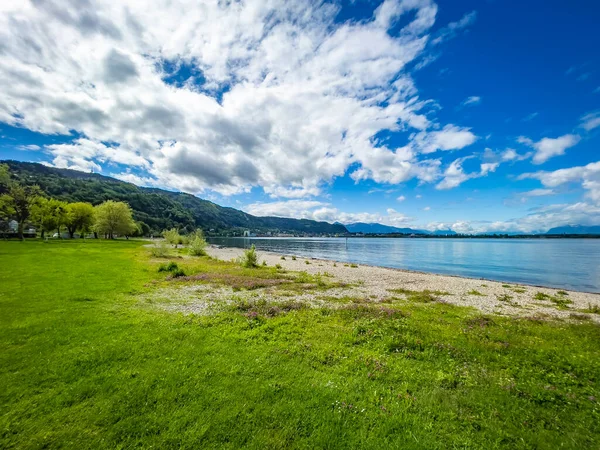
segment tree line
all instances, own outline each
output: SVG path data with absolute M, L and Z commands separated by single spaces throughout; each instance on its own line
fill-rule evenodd
M 47 232 L 56 231 L 60 237 L 62 229 L 67 230 L 72 239 L 77 232 L 82 234 L 94 232 L 95 236 L 102 235 L 106 238 L 112 239 L 116 236 L 135 236 L 145 234 L 147 225 L 134 221 L 131 208 L 127 203 L 110 200 L 105 201 L 97 206 L 84 202 L 77 202 L 71 203 L 44 196 L 40 188 L 36 185 L 31 186 L 20 183 L 11 177 L 8 166 L 0 163 L 0 219 L 6 221 L 14 220 L 18 223 L 17 234 L 21 241 L 24 237 L 24 227 L 26 223 L 32 223 L 39 229 L 43 238 Z

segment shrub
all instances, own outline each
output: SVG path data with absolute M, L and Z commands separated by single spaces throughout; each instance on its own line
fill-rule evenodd
M 175 271 L 179 269 L 178 264 L 172 261 L 167 264 L 161 264 L 158 269 L 158 272 L 171 272 Z
M 256 248 L 253 243 L 250 248 L 245 250 L 243 255 L 240 259 L 240 263 L 242 267 L 249 268 L 254 268 L 258 267 L 258 256 L 256 252 Z
M 189 236 L 188 252 L 190 256 L 203 256 L 207 255 L 206 250 L 207 243 L 203 235 L 202 230 L 198 229 L 193 233 Z
M 281 270 L 282 268 L 281 264 L 276 264 L 275 267 L 277 270 Z
M 172 271 L 172 277 L 175 278 L 182 277 L 186 275 L 182 268 L 177 268 L 176 270 Z
M 296 256 L 292 256 L 292 260 L 296 261 L 294 260 L 296 260 Z
M 286 260 L 286 257 L 285 256 L 281 256 L 280 259 L 282 260 Z
M 183 240 L 176 228 L 171 228 L 173 229 L 163 231 L 163 236 L 168 243 L 174 246 L 176 246 L 181 243 L 183 242 Z
M 150 252 L 153 257 L 162 258 L 168 257 L 169 251 L 168 247 L 165 241 L 161 241 L 150 247 Z
M 306 265 L 310 265 L 311 264 L 307 259 L 305 262 Z

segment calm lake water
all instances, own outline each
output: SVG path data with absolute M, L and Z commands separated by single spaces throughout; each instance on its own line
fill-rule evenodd
M 591 292 L 600 292 L 600 239 L 466 239 L 354 238 L 291 238 L 213 238 L 209 240 L 213 244 L 245 248 L 255 243 L 257 249 L 285 254 L 334 260 L 342 262 L 357 263 L 435 273 L 545 286 Z

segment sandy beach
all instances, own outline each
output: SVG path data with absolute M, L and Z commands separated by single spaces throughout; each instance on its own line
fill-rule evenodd
M 363 297 L 373 302 L 382 302 L 402 291 L 432 291 L 438 300 L 462 306 L 474 307 L 483 312 L 511 316 L 545 318 L 557 318 L 575 320 L 593 320 L 600 323 L 600 314 L 590 312 L 590 307 L 600 307 L 600 294 L 571 291 L 478 279 L 474 279 L 363 265 L 348 264 L 326 260 L 298 257 L 294 261 L 290 255 L 283 256 L 275 253 L 258 251 L 260 262 L 265 261 L 270 266 L 280 265 L 284 270 L 295 271 L 305 271 L 310 274 L 325 274 L 333 279 L 349 285 L 329 294 L 337 296 Z M 222 248 L 210 245 L 207 252 L 214 258 L 227 261 L 237 259 L 244 251 L 239 248 Z

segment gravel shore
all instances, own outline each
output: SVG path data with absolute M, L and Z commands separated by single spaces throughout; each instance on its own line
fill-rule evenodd
M 474 307 L 486 313 L 525 317 L 558 318 L 577 320 L 593 320 L 600 323 L 600 314 L 590 312 L 590 308 L 600 308 L 600 294 L 587 293 L 510 283 L 417 272 L 364 265 L 352 265 L 333 261 L 299 257 L 294 260 L 288 255 L 284 256 L 269 252 L 259 251 L 259 262 L 265 261 L 270 267 L 280 263 L 283 269 L 293 271 L 305 271 L 311 274 L 324 273 L 330 274 L 334 279 L 353 285 L 345 290 L 347 296 L 364 296 L 374 301 L 383 300 L 390 297 L 393 290 L 432 291 L 442 301 L 462 306 Z M 240 257 L 244 249 L 209 246 L 208 253 L 215 258 L 228 261 Z

